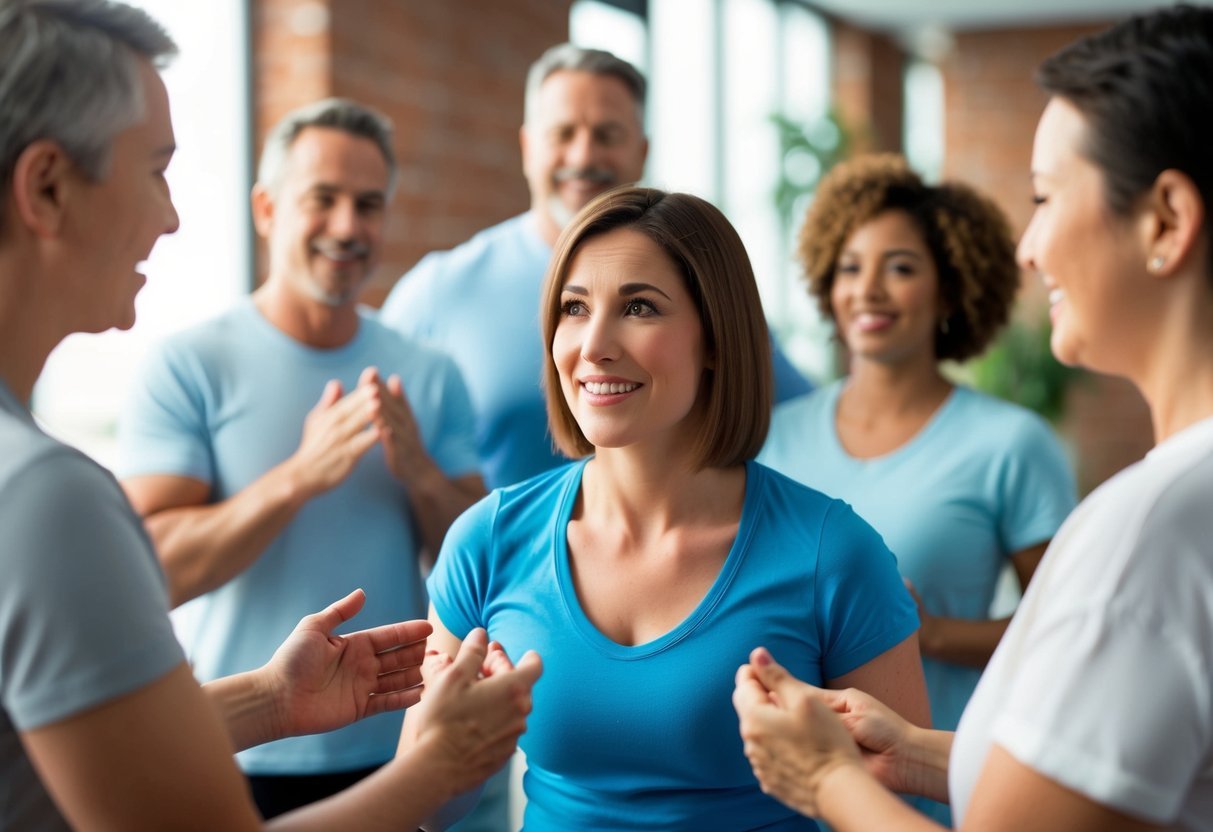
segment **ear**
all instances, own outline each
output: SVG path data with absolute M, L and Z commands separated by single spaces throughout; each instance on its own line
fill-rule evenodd
M 1147 255 L 1151 264 L 1158 262 L 1159 266 L 1148 266 L 1150 273 L 1159 276 L 1168 276 L 1174 274 L 1191 261 L 1194 256 L 1199 256 L 1200 242 L 1204 227 L 1206 206 L 1199 190 L 1187 174 L 1174 169 L 1166 169 L 1159 174 L 1147 195 L 1147 207 L 1144 228 Z
M 528 147 L 529 139 L 526 125 L 524 123 L 519 129 L 519 142 L 524 175 L 528 166 Z
M 18 156 L 12 175 L 12 203 L 15 217 L 35 235 L 46 238 L 57 236 L 62 226 L 68 200 L 73 185 L 79 180 L 79 174 L 73 162 L 56 142 L 43 139 L 31 143 Z
M 274 210 L 274 198 L 264 185 L 258 183 L 253 186 L 251 194 L 251 204 L 254 227 L 258 235 L 263 238 L 268 239 L 272 225 Z

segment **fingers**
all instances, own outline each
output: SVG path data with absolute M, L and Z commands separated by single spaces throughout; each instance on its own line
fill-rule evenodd
M 327 382 L 317 403 L 313 410 L 315 411 L 328 409 L 342 397 L 344 391 L 340 381 L 334 379 Z
M 752 652 L 750 658 L 750 665 L 758 682 L 770 692 L 779 695 L 788 695 L 806 684 L 794 678 L 787 670 L 777 663 L 765 647 L 757 647 Z
M 468 680 L 475 680 L 479 675 L 487 654 L 488 641 L 486 631 L 482 628 L 475 628 L 464 638 L 449 670 Z
M 739 667 L 735 677 L 735 686 L 732 698 L 734 707 L 738 714 L 743 716 L 753 710 L 770 704 L 769 690 L 761 683 L 750 665 L 746 664 Z
M 419 645 L 418 658 L 423 651 L 425 641 L 434 629 L 429 622 L 422 619 L 418 619 L 382 625 L 350 634 L 350 639 L 356 636 L 368 638 L 375 654 L 382 654 L 402 648 L 415 645 Z
M 309 624 L 318 628 L 327 634 L 331 632 L 342 623 L 352 618 L 363 608 L 366 599 L 365 592 L 360 588 L 353 591 L 343 598 L 335 602 L 320 612 L 307 616 L 301 621 L 301 625 Z

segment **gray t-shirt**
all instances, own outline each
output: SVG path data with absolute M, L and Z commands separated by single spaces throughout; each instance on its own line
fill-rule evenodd
M 148 537 L 112 475 L 80 453 L 48 437 L 34 423 L 28 411 L 0 381 L 0 830 L 67 828 L 25 755 L 17 733 L 52 724 L 151 683 L 185 660 L 169 621 L 165 582 Z

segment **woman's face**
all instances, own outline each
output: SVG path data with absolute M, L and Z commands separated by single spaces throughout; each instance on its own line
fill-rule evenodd
M 836 266 L 830 298 L 831 306 L 839 334 L 855 361 L 872 361 L 892 365 L 935 360 L 935 335 L 940 317 L 938 273 L 932 256 L 916 223 L 906 211 L 888 209 L 858 227 L 845 241 Z
M 1147 255 L 1135 230 L 1135 220 L 1115 217 L 1106 208 L 1101 170 L 1079 153 L 1086 130 L 1086 120 L 1072 104 L 1056 97 L 1046 106 L 1037 129 L 1032 156 L 1032 176 L 1036 209 L 1018 247 L 1019 264 L 1038 273 L 1049 292 L 1052 352 L 1062 363 L 1115 373 L 1125 373 L 1142 350 L 1132 336 L 1139 327 L 1133 319 L 1149 304 L 1149 281 L 1142 281 Z
M 703 329 L 699 313 L 675 263 L 644 234 L 624 228 L 594 237 L 581 245 L 569 265 L 562 292 L 560 317 L 553 336 L 552 353 L 567 404 L 586 438 L 596 447 L 621 447 L 654 439 L 686 444 L 688 431 L 680 430 L 694 411 L 706 362 Z

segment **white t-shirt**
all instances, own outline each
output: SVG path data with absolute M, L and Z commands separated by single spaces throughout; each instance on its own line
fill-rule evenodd
M 1106 806 L 1181 830 L 1213 830 L 1213 419 L 1207 419 L 1176 434 L 1090 495 L 1060 529 L 968 706 L 957 730 L 950 762 L 949 789 L 956 822 L 962 821 L 991 744 L 995 743 L 1035 771 Z

